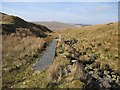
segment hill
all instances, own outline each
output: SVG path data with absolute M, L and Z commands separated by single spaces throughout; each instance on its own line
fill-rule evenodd
M 27 34 L 28 33 L 35 36 L 42 37 L 46 37 L 47 36 L 46 32 L 51 33 L 49 32 L 53 32 L 45 26 L 41 25 L 33 24 L 35 23 L 28 22 L 16 16 L 13 16 L 2 13 L 0 13 L 0 14 L 2 17 L 0 21 L 1 22 L 3 31 L 1 32 L 4 34 L 9 34 L 19 32 L 26 33 Z
M 38 29 L 41 31 L 48 36 L 43 38 L 43 37 L 33 33 L 31 30 L 36 31 L 36 27 L 37 29 L 36 24 L 30 23 L 27 27 L 28 21 L 27 23 L 23 21 L 25 25 L 19 24 L 19 20 L 17 26 L 13 20 L 8 21 L 6 21 L 10 23 L 3 23 L 6 25 L 12 25 L 10 21 L 12 21 L 13 25 L 6 29 L 5 27 L 5 30 L 3 34 L 3 53 L 2 51 L 3 57 L 3 65 L 2 69 L 3 73 L 2 72 L 3 87 L 6 88 L 49 88 L 47 87 L 54 88 L 77 88 L 86 89 L 92 88 L 94 87 L 98 89 L 102 88 L 107 89 L 115 89 L 120 87 L 120 71 L 118 53 L 118 43 L 119 45 L 118 36 L 118 24 L 117 22 L 113 23 L 103 24 L 92 26 L 83 27 L 71 28 L 64 30 L 59 30 L 54 31 L 54 33 L 45 32 L 44 29 Z M 35 71 L 31 69 L 32 65 L 35 64 L 35 63 L 45 50 L 46 45 L 55 37 L 59 35 L 62 35 L 62 40 L 57 42 L 56 53 L 55 58 L 51 66 L 42 71 Z M 23 34 L 24 32 L 18 32 L 17 29 L 19 29 L 22 31 L 27 30 L 24 28 L 27 28 L 30 33 L 25 35 Z M 11 31 L 13 27 L 15 27 L 15 31 Z
M 51 22 L 35 22 L 35 23 L 44 25 L 51 29 L 52 30 L 60 30 L 70 28 L 72 28 L 77 27 L 75 25 L 71 24 L 64 23 L 62 22 L 53 21 Z
M 115 23 L 111 23 L 96 25 L 92 26 L 82 27 L 74 29 L 70 29 L 62 31 L 56 31 L 56 33 L 60 34 L 61 32 L 61 35 L 65 38 L 69 40 L 73 38 L 75 38 L 79 41 L 73 46 L 78 50 L 85 50 L 86 53 L 88 53 L 87 50 L 87 48 L 92 48 L 94 53 L 100 53 L 100 57 L 99 58 L 100 62 L 109 64 L 111 68 L 117 71 L 119 71 L 118 68 L 118 24 L 116 21 Z
M 57 36 L 61 34 L 62 36 L 62 41 L 58 42 L 56 49 L 56 55 L 52 65 L 44 70 L 42 71 L 33 71 L 29 69 L 31 68 L 26 69 L 26 73 L 25 71 L 26 76 L 23 75 L 25 74 L 20 75 L 20 73 L 17 77 L 15 77 L 19 79 L 15 79 L 18 83 L 13 82 L 12 84 L 8 84 L 8 82 L 5 82 L 12 87 L 17 88 L 36 88 L 34 87 L 40 88 L 44 88 L 48 87 L 55 88 L 82 88 L 80 89 L 91 88 L 96 87 L 97 89 L 104 88 L 112 88 L 119 87 L 120 85 L 120 80 L 119 82 L 120 74 L 120 70 L 118 60 L 118 23 L 107 23 L 109 24 L 104 24 L 92 26 L 82 27 L 71 29 L 55 31 L 55 33 L 51 34 Z M 77 62 L 83 62 L 82 63 L 85 68 L 81 69 L 82 65 L 78 64 Z M 20 76 L 26 78 L 24 79 L 20 80 Z M 85 74 L 87 71 L 88 76 Z M 99 86 L 101 83 L 100 88 Z
M 116 89 L 120 87 L 120 79 L 119 81 L 120 75 L 120 66 L 119 68 L 120 63 L 117 62 L 119 62 L 118 47 L 119 40 L 118 39 L 118 24 L 116 21 L 115 23 L 111 23 L 96 25 L 92 26 L 82 27 L 71 29 L 56 31 L 57 36 L 61 34 L 63 39 L 61 40 L 63 41 L 59 42 L 56 50 L 56 57 L 53 63 L 54 64 L 50 66 L 48 71 L 50 76 L 46 76 L 51 79 L 50 80 L 49 83 L 55 83 L 57 84 L 53 86 L 55 87 L 64 88 L 66 87 L 71 88 L 88 88 L 86 89 L 93 88 L 99 89 L 106 88 L 112 89 L 110 88 L 116 88 Z M 61 69 L 63 70 L 62 73 L 64 73 L 59 75 L 58 73 L 61 73 Z M 51 72 L 54 70 L 56 70 L 55 72 Z M 56 77 L 53 76 L 56 75 Z M 51 86 L 53 85 L 48 85 Z M 57 71 L 56 69 L 57 67 Z
M 28 73 L 27 71 L 30 71 L 31 70 L 29 70 L 33 63 L 35 63 L 41 55 L 41 52 L 42 54 L 44 50 L 45 52 L 46 47 L 51 40 L 52 40 L 52 36 L 50 34 L 54 33 L 53 32 L 45 26 L 41 25 L 33 24 L 35 23 L 28 22 L 20 18 L 20 17 L 8 15 L 3 13 L 0 13 L 0 16 L 2 16 L 2 18 L 0 18 L 0 21 L 2 25 L 2 45 L 2 76 L 3 88 L 9 88 L 13 85 L 17 83 L 15 82 L 20 82 L 25 79 L 24 76 L 27 77 L 26 73 Z M 27 70 L 26 72 L 26 68 Z

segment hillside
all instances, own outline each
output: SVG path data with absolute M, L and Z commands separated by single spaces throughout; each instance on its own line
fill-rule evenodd
M 27 74 L 24 77 L 24 74 L 18 75 L 16 77 L 17 82 L 13 82 L 9 87 L 18 88 L 47 88 L 77 88 L 86 89 L 92 88 L 94 87 L 98 89 L 102 88 L 106 89 L 107 88 L 119 88 L 120 86 L 120 70 L 118 60 L 118 23 L 107 23 L 109 24 L 104 24 L 92 26 L 83 27 L 58 31 L 54 31 L 56 32 L 51 35 L 57 36 L 61 34 L 62 36 L 62 41 L 58 42 L 56 50 L 56 55 L 52 65 L 44 70 L 42 71 L 34 71 L 30 69 L 30 67 L 25 70 L 27 71 L 23 73 Z M 77 62 L 80 62 L 84 65 L 82 65 Z M 20 76 L 23 78 L 21 81 Z
M 29 33 L 30 34 L 31 32 L 31 35 L 41 37 L 45 37 L 48 35 L 45 33 L 49 32 L 47 33 L 53 32 L 46 27 L 42 25 L 38 25 L 33 23 L 28 22 L 16 16 L 13 16 L 2 13 L 0 13 L 0 14 L 2 17 L 0 21 L 2 25 L 2 31 L 3 29 L 2 33 L 5 34 L 9 34 L 19 32 L 23 31 L 22 32 L 22 34 L 25 33 L 23 34 L 27 33 L 25 34 Z
M 2 44 L 3 48 L 2 55 L 3 55 L 2 68 L 2 72 L 3 88 L 77 88 L 86 89 L 93 88 L 93 87 L 98 89 L 102 88 L 107 89 L 120 88 L 120 71 L 118 53 L 118 43 L 119 45 L 118 36 L 118 22 L 96 25 L 92 26 L 82 27 L 67 28 L 63 30 L 58 30 L 54 31 L 54 33 L 46 27 L 38 24 L 34 24 L 26 21 L 18 17 L 12 16 L 6 14 L 2 14 L 3 18 L 3 23 L 2 21 L 3 29 L 2 27 L 3 34 L 2 38 L 3 42 Z M 53 40 L 53 38 L 60 36 L 58 35 L 62 35 L 62 40 L 57 42 L 55 58 L 52 64 L 44 70 L 42 71 L 34 71 L 31 67 L 35 64 L 45 51 L 46 50 L 46 46 Z
M 52 87 L 51 82 L 52 84 L 53 82 L 54 87 L 63 88 L 78 88 L 91 89 L 95 88 L 96 89 L 114 89 L 112 88 L 116 89 L 120 88 L 120 69 L 119 64 L 120 66 L 118 55 L 118 42 L 119 44 L 118 37 L 118 23 L 116 22 L 114 23 L 103 24 L 92 26 L 90 26 L 77 28 L 58 31 L 56 31 L 56 34 L 59 35 L 61 34 L 62 36 L 62 41 L 58 43 L 56 51 L 56 57 L 54 63 L 53 61 L 53 65 L 50 66 L 48 72 L 49 72 L 49 76 L 48 77 L 50 81 L 48 82 L 50 83 L 48 86 Z M 51 72 L 54 70 L 56 70 L 55 72 Z M 56 84 L 55 86 L 54 84 L 55 82 Z M 56 69 L 57 67 L 57 71 Z M 61 73 L 62 71 L 62 75 Z
M 2 25 L 2 61 L 2 76 L 3 88 L 8 88 L 17 83 L 22 81 L 26 79 L 23 77 L 27 77 L 26 72 L 27 74 L 31 70 L 29 70 L 33 63 L 35 63 L 41 55 L 45 50 L 48 43 L 50 43 L 53 37 L 51 36 L 52 32 L 52 31 L 45 26 L 41 25 L 39 25 L 32 23 L 28 22 L 24 20 L 19 17 L 9 15 L 2 13 L 0 13 L 1 16 L 2 14 L 2 18 L 0 21 Z
M 78 41 L 79 42 L 75 44 L 74 47 L 79 50 L 83 50 L 87 48 L 92 48 L 94 53 L 98 53 L 99 51 L 101 57 L 98 59 L 102 60 L 100 61 L 101 63 L 103 59 L 103 62 L 105 62 L 110 65 L 110 67 L 116 70 L 118 70 L 118 64 L 117 66 L 118 62 L 117 64 L 118 58 L 118 24 L 117 22 L 115 23 L 101 24 L 99 25 L 83 27 L 78 28 L 74 29 L 70 29 L 63 31 L 57 31 L 58 34 L 62 33 L 60 34 L 65 38 L 69 40 L 73 38 L 76 38 Z
M 75 25 L 71 24 L 64 23 L 62 22 L 53 21 L 51 22 L 35 22 L 35 23 L 44 25 L 51 29 L 52 30 L 60 30 L 70 28 L 72 28 L 77 27 Z

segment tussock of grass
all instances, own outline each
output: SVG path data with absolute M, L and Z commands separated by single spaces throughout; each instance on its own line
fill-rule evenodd
M 24 38 L 20 37 L 8 36 L 3 36 L 3 42 L 4 40 L 3 45 L 3 64 L 4 66 L 2 67 L 9 65 L 17 65 L 17 63 L 20 64 L 20 63 L 24 63 L 25 62 L 21 62 L 22 59 L 25 59 L 25 57 L 33 56 L 36 52 L 37 51 L 39 50 L 40 52 L 43 48 L 44 44 L 45 43 L 43 39 L 29 36 Z M 19 60 L 20 62 L 18 62 Z
M 36 60 L 37 62 L 36 58 L 40 55 L 36 53 L 36 49 L 39 53 L 44 47 L 44 43 L 51 41 L 53 37 L 57 36 L 61 33 L 65 40 L 68 40 L 74 38 L 78 40 L 78 42 L 72 46 L 81 53 L 81 57 L 78 58 L 82 61 L 88 61 L 92 59 L 96 60 L 95 61 L 93 65 L 97 66 L 102 70 L 106 69 L 107 64 L 108 65 L 114 70 L 119 72 L 118 61 L 118 36 L 117 23 L 111 23 L 113 24 L 100 25 L 83 27 L 79 28 L 65 30 L 63 31 L 58 31 L 52 34 L 49 34 L 53 36 L 48 37 L 50 38 L 42 39 L 37 37 L 31 36 L 27 36 L 20 37 L 21 35 L 20 36 L 12 35 L 11 36 L 5 35 L 3 37 L 3 66 L 3 81 L 3 85 L 4 87 L 23 88 L 45 88 L 48 86 L 58 88 L 81 88 L 85 86 L 85 82 L 84 84 L 80 79 L 84 76 L 82 68 L 80 65 L 70 65 L 68 68 L 68 64 L 70 64 L 70 60 L 65 56 L 69 55 L 70 47 L 65 45 L 62 41 L 61 44 L 57 46 L 55 60 L 54 60 L 52 65 L 45 70 L 43 71 L 33 71 L 31 68 L 32 65 Z M 13 71 L 9 72 L 7 72 L 7 67 L 11 67 Z M 73 55 L 72 53 L 71 56 Z
M 78 40 L 78 43 L 73 46 L 76 48 L 76 49 L 81 51 L 82 52 L 86 52 L 87 55 L 90 55 L 95 53 L 99 53 L 99 57 L 97 59 L 101 60 L 100 61 L 100 63 L 104 63 L 104 62 L 108 64 L 113 70 L 118 70 L 119 67 L 118 62 L 118 23 L 114 23 L 110 24 L 104 24 L 92 26 L 82 27 L 74 29 L 70 29 L 66 30 L 68 29 L 61 31 L 56 31 L 57 34 L 61 34 L 66 40 L 70 39 L 75 38 Z M 87 57 L 85 56 L 81 56 L 83 57 L 79 57 L 83 60 L 87 60 Z M 100 67 L 104 66 L 104 64 L 100 64 L 103 65 Z
M 2 68 L 3 74 L 3 88 L 37 88 L 43 87 L 44 88 L 46 87 L 45 80 L 42 78 L 45 78 L 45 74 L 46 75 L 44 71 L 42 72 L 35 72 L 31 69 L 33 64 L 35 64 L 41 56 L 43 53 L 48 44 L 50 43 L 53 38 L 52 36 L 46 37 L 48 38 L 44 38 L 36 37 L 36 36 L 29 33 L 29 29 L 25 28 L 18 28 L 16 31 L 16 33 L 12 33 L 9 35 L 3 35 L 3 69 Z

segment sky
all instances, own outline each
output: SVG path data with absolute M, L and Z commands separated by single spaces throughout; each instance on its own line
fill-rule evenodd
M 112 1 L 110 2 L 32 2 L 34 0 L 29 0 L 30 2 L 2 2 L 2 9 L 0 11 L 8 14 L 18 16 L 28 21 L 57 21 L 67 23 L 85 24 L 99 24 L 113 22 L 117 22 L 118 20 L 118 5 L 117 1 L 119 0 L 115 0 L 113 1 L 115 2 L 111 2 L 114 0 L 104 0 L 105 1 Z M 10 0 L 6 0 L 8 1 Z M 96 0 L 92 0 L 94 1 Z
M 120 1 L 120 0 L 0 0 L 3 2 L 116 2 Z

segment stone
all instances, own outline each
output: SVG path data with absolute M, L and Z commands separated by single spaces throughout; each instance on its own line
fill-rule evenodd
M 102 83 L 103 85 L 106 89 L 111 88 L 111 86 L 107 81 L 103 81 Z
M 25 83 L 27 82 L 23 82 L 23 85 L 27 84 Z
M 108 73 L 105 69 L 104 74 L 107 75 L 108 75 Z
M 87 67 L 85 67 L 84 70 L 87 70 Z
M 111 76 L 109 75 L 105 76 L 108 78 L 111 78 Z
M 112 75 L 116 74 L 114 73 L 116 72 L 111 72 Z
M 92 69 L 93 71 L 92 65 L 86 65 L 87 69 Z
M 72 66 L 73 65 L 67 65 L 67 69 L 70 70 L 71 70 Z
M 112 75 L 112 78 L 117 78 L 117 76 L 116 75 Z
M 77 61 L 75 60 L 70 61 L 74 63 Z
M 113 81 L 116 81 L 116 78 L 112 78 Z
M 104 80 L 108 82 L 112 83 L 112 79 L 110 78 L 105 77 Z
M 93 71 L 90 71 L 87 73 L 92 74 L 93 74 Z
M 96 72 L 98 72 L 98 69 L 96 68 L 92 69 Z
M 120 84 L 119 78 L 116 79 L 118 80 L 114 81 L 118 84 Z
M 110 71 L 107 71 L 108 74 L 110 74 Z
M 97 79 L 99 79 L 99 77 L 97 73 L 91 75 L 93 76 L 93 77 Z
M 100 83 L 99 86 L 101 88 L 103 88 L 104 87 L 102 83 Z

